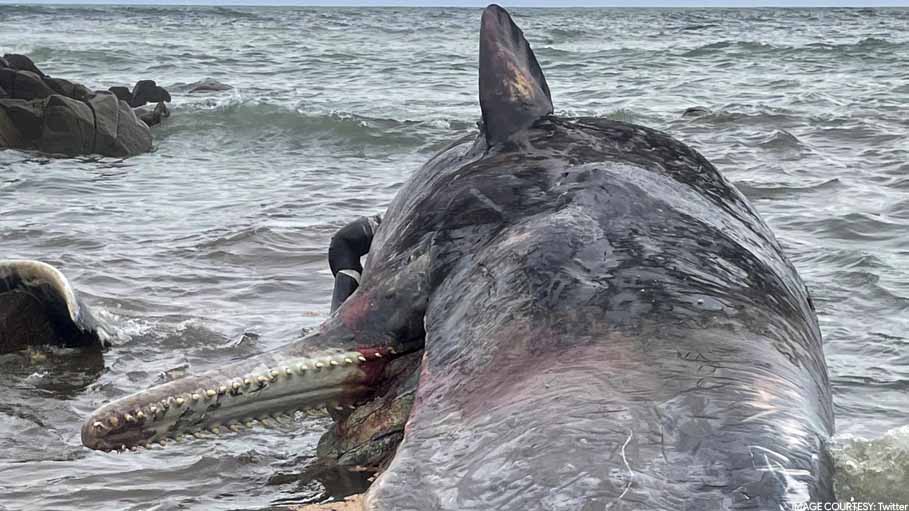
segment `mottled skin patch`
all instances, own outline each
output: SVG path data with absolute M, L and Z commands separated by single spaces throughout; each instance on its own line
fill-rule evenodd
M 362 322 L 369 311 L 369 297 L 365 295 L 359 295 L 348 300 L 344 309 L 339 314 L 339 318 L 342 323 L 349 328 Z
M 412 311 L 424 319 L 424 352 L 417 391 L 401 444 L 367 497 L 367 509 L 783 509 L 795 501 L 832 499 L 829 457 L 824 446 L 833 429 L 831 398 L 816 320 L 804 286 L 773 236 L 741 194 L 702 156 L 662 132 L 604 119 L 548 117 L 508 144 L 488 147 L 481 137 L 454 145 L 415 174 L 390 207 L 374 240 L 360 292 L 372 294 L 384 279 L 414 271 L 410 262 L 427 254 L 424 308 Z M 390 455 L 405 409 L 384 396 L 378 406 L 365 407 L 353 423 L 342 417 L 337 430 L 350 437 L 347 460 L 374 461 Z M 367 438 L 378 439 L 379 448 L 370 450 Z
M 505 83 L 509 90 L 508 96 L 523 103 L 532 103 L 534 96 L 534 89 L 523 70 L 510 61 L 507 65 L 509 79 L 508 77 Z

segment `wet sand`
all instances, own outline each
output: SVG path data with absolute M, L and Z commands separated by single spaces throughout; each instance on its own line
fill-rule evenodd
M 296 511 L 361 511 L 363 508 L 363 495 L 356 495 L 347 498 L 343 501 L 324 504 L 316 504 L 293 508 Z

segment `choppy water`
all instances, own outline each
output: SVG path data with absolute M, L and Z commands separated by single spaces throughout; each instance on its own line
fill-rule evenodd
M 476 94 L 477 9 L 417 9 L 23 7 L 0 5 L 0 52 L 29 53 L 45 72 L 102 88 L 152 77 L 174 92 L 173 117 L 155 131 L 156 152 L 127 160 L 86 158 L 58 160 L 14 151 L 0 152 L 0 257 L 38 258 L 60 266 L 100 314 L 119 327 L 120 340 L 104 360 L 67 361 L 6 356 L 0 362 L 0 509 L 259 509 L 283 502 L 319 499 L 324 483 L 287 477 L 304 467 L 327 420 L 300 418 L 296 427 L 134 455 L 102 454 L 81 449 L 78 432 L 83 417 L 100 403 L 157 382 L 160 372 L 184 365 L 198 371 L 282 344 L 327 315 L 331 282 L 325 257 L 330 234 L 353 217 L 381 212 L 408 175 L 446 142 L 470 130 L 479 116 Z M 909 10 L 519 10 L 514 11 L 545 69 L 558 113 L 609 116 L 664 129 L 700 150 L 746 193 L 782 241 L 814 295 L 825 339 L 837 406 L 841 495 L 909 500 L 908 430 L 909 386 Z M 190 97 L 179 86 L 209 76 L 236 87 L 230 92 Z M 681 118 L 690 106 L 705 106 L 714 112 L 700 118 Z

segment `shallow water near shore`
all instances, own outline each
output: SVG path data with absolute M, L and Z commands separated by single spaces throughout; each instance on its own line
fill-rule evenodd
M 156 151 L 126 160 L 90 157 L 59 159 L 15 151 L 0 151 L 0 257 L 41 259 L 61 268 L 99 315 L 117 328 L 116 346 L 103 359 L 65 353 L 5 355 L 0 364 L 0 510 L 161 509 L 263 509 L 345 493 L 355 482 L 292 477 L 310 462 L 328 419 L 298 415 L 293 425 L 137 454 L 113 455 L 82 449 L 78 433 L 83 418 L 98 405 L 163 380 L 165 372 L 209 369 L 286 343 L 327 317 L 332 282 L 325 255 L 332 232 L 357 216 L 381 213 L 409 174 L 449 141 L 473 130 L 478 117 L 476 56 L 479 9 L 396 9 L 0 6 L 0 53 L 26 53 L 47 73 L 102 88 L 153 78 L 173 92 L 172 117 L 155 129 Z M 699 150 L 747 195 L 780 239 L 812 292 L 824 334 L 836 405 L 840 497 L 909 503 L 909 434 L 904 427 L 909 396 L 909 60 L 909 9 L 721 10 L 618 9 L 516 10 L 515 14 L 542 63 L 559 115 L 604 115 L 664 130 Z M 209 76 L 233 86 L 231 91 L 191 96 L 181 85 Z M 702 116 L 681 115 L 694 105 L 709 109 Z

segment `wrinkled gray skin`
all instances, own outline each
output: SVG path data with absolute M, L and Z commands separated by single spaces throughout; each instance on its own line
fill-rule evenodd
M 396 196 L 375 235 L 359 289 L 315 333 L 274 352 L 129 396 L 99 408 L 83 427 L 83 443 L 97 449 L 127 448 L 290 409 L 330 403 L 357 404 L 370 419 L 388 408 L 362 403 L 379 393 L 379 402 L 404 390 L 409 371 L 394 367 L 404 355 L 420 362 L 414 403 L 397 453 L 365 497 L 366 510 L 781 510 L 800 502 L 832 500 L 831 463 L 824 444 L 833 431 L 831 397 L 818 327 L 806 289 L 771 233 L 742 195 L 701 155 L 667 135 L 639 126 L 605 119 L 552 117 L 548 88 L 520 31 L 500 7 L 485 10 L 481 34 L 481 101 L 486 129 L 478 136 L 461 139 L 418 170 Z

